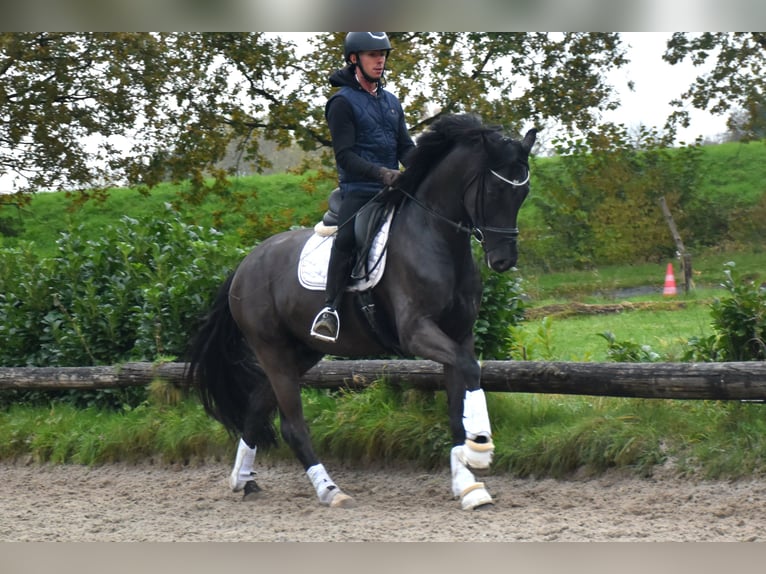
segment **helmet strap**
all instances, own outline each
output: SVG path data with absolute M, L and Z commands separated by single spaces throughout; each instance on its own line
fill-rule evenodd
M 365 80 L 371 83 L 377 84 L 379 88 L 384 85 L 384 80 L 385 68 L 379 79 L 373 78 L 369 76 L 359 62 L 360 58 L 358 53 L 356 53 L 356 62 L 352 62 L 353 66 L 360 71 Z

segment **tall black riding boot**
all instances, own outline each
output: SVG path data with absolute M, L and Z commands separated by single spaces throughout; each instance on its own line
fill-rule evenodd
M 325 307 L 318 313 L 312 325 L 310 334 L 317 339 L 332 342 L 336 341 L 339 331 L 339 317 L 337 311 L 342 301 L 345 289 L 348 283 L 354 260 L 354 255 L 340 250 L 333 246 L 328 266 Z

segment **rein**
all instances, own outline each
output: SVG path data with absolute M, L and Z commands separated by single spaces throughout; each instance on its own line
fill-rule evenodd
M 409 192 L 399 187 L 400 192 L 424 210 L 438 219 L 454 227 L 459 231 L 471 234 L 475 234 L 475 228 L 466 226 L 461 223 L 453 221 L 422 202 Z

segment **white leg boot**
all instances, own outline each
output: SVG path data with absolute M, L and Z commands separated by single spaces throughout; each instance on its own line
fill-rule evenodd
M 466 391 L 464 401 L 463 422 L 466 433 L 465 448 L 462 453 L 462 462 L 472 468 L 477 469 L 486 469 L 491 465 L 494 449 L 494 445 L 491 439 L 491 429 L 484 391 L 481 389 L 471 391 Z
M 493 503 L 492 497 L 487 491 L 483 482 L 477 482 L 474 476 L 466 466 L 463 461 L 464 457 L 463 452 L 466 448 L 465 445 L 459 445 L 452 448 L 450 461 L 451 463 L 452 485 L 453 496 L 461 501 L 461 506 L 463 510 L 470 510 L 475 508 Z
M 311 467 L 306 471 L 307 475 L 315 489 L 320 503 L 325 506 L 336 507 L 352 507 L 353 499 L 341 491 L 337 485 L 333 482 L 321 462 Z
M 253 469 L 257 447 L 251 448 L 245 443 L 243 439 L 240 439 L 233 469 L 229 479 L 230 486 L 233 492 L 242 491 L 247 483 L 254 480 L 255 476 Z

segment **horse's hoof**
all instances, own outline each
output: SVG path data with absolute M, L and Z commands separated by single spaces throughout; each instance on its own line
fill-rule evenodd
M 253 479 L 246 483 L 243 489 L 243 496 L 242 500 L 245 501 L 252 500 L 258 497 L 262 490 Z
M 461 500 L 461 506 L 463 510 L 472 510 L 486 507 L 493 504 L 492 498 L 485 488 L 484 483 L 477 482 L 463 490 L 460 496 Z
M 339 491 L 332 499 L 329 506 L 332 508 L 353 508 L 356 504 L 354 499 L 350 496 L 344 493 Z
M 484 442 L 477 442 L 467 439 L 463 446 L 461 459 L 464 464 L 470 468 L 479 470 L 488 469 L 492 461 L 494 449 L 494 445 L 492 441 Z
M 250 472 L 245 479 L 240 476 L 236 469 L 230 474 L 228 482 L 232 492 L 239 492 L 243 490 L 246 486 L 248 484 L 254 481 L 256 474 L 255 472 Z

